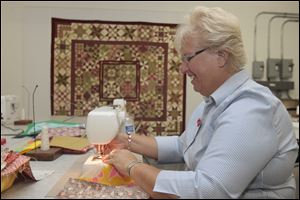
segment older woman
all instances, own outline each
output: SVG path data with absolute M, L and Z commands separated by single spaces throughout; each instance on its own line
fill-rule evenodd
M 179 27 L 175 41 L 178 51 L 182 56 L 181 72 L 190 77 L 194 90 L 204 96 L 204 101 L 200 103 L 193 113 L 186 129 L 180 136 L 157 137 L 133 135 L 129 143 L 126 134 L 120 133 L 113 141 L 111 145 L 115 144 L 122 145 L 122 149 L 112 151 L 107 158 L 107 162 L 113 164 L 122 174 L 131 176 L 135 180 L 136 184 L 140 186 L 154 198 L 294 198 L 295 190 L 295 182 L 292 172 L 298 151 L 298 146 L 293 131 L 290 117 L 282 103 L 269 90 L 250 79 L 243 67 L 245 63 L 245 55 L 238 18 L 220 8 L 196 7 L 189 17 L 186 24 Z M 139 153 L 167 163 L 182 162 L 186 165 L 186 171 L 178 171 L 162 170 L 138 161 L 130 151 Z

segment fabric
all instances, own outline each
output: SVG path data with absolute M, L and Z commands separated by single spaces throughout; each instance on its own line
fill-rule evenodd
M 12 173 L 6 176 L 1 176 L 1 192 L 2 192 L 10 188 L 13 184 L 17 176 L 17 172 L 13 172 L 15 173 Z
M 75 151 L 86 151 L 89 149 L 93 148 L 93 145 L 90 144 L 87 138 L 78 137 L 66 136 L 53 136 L 53 137 L 50 142 L 50 146 L 53 147 L 59 147 Z
M 82 136 L 86 134 L 86 130 L 79 127 L 62 127 L 58 128 L 48 128 L 48 132 L 49 138 L 52 138 L 54 136 L 71 136 L 73 137 Z M 36 139 L 41 139 L 41 135 L 43 134 L 39 133 L 41 134 L 37 135 Z
M 132 179 L 130 177 L 121 175 L 112 165 L 105 164 L 95 177 L 89 178 L 90 177 L 81 176 L 80 179 L 83 180 L 96 183 L 99 183 L 110 186 L 126 185 L 130 186 L 135 184 L 134 183 Z
M 38 148 L 41 146 L 41 140 L 37 140 L 33 139 L 31 140 L 30 140 L 23 146 L 21 146 L 15 150 L 17 151 L 15 152 L 19 152 L 19 154 L 23 154 L 21 155 L 25 154 L 30 151 Z
M 181 74 L 179 69 L 180 59 L 174 47 L 176 24 L 163 24 L 139 22 L 119 22 L 76 20 L 68 20 L 53 18 L 52 23 L 51 102 L 52 115 L 68 115 L 85 116 L 94 108 L 112 103 L 115 98 L 124 98 L 127 102 L 127 111 L 134 116 L 136 123 L 142 123 L 137 133 L 156 135 L 177 135 L 183 131 L 185 120 L 185 76 Z
M 5 152 L 3 153 L 7 155 L 4 155 L 5 159 L 4 160 L 7 165 L 11 164 L 12 162 L 16 160 L 19 156 L 19 155 L 20 154 L 11 152 L 7 151 L 9 152 Z
M 32 174 L 31 169 L 29 163 L 30 157 L 24 156 L 12 151 L 7 151 L 9 152 L 2 152 L 0 156 L 4 158 L 4 163 L 1 159 L 1 192 L 2 192 L 10 188 L 13 184 L 19 173 L 23 175 L 22 177 L 26 176 L 27 177 L 33 180 L 36 180 Z M 3 163 L 6 165 L 2 168 Z
M 167 139 L 163 137 L 156 137 L 158 148 L 158 160 L 170 162 L 184 160 L 188 171 L 161 171 L 156 180 L 154 191 L 174 194 L 184 198 L 248 198 L 252 199 L 261 198 L 294 198 L 295 190 L 295 181 L 292 172 L 298 152 L 298 147 L 289 114 L 281 102 L 273 95 L 269 89 L 258 84 L 249 78 L 244 69 L 230 78 L 209 97 L 197 107 L 193 114 L 186 130 L 182 135 Z M 200 118 L 202 123 L 197 123 Z
M 45 121 L 33 123 L 27 126 L 27 129 L 22 133 L 21 133 L 19 137 L 28 136 L 36 135 L 40 133 L 44 126 L 48 127 L 48 129 L 54 128 L 65 127 L 80 127 L 80 125 L 79 123 L 65 122 L 53 120 L 47 120 L 49 121 Z
M 149 195 L 139 188 L 140 187 L 134 186 L 108 186 L 96 183 L 93 183 L 80 180 L 76 179 L 69 179 L 65 186 L 64 187 L 59 193 L 57 196 L 58 199 L 114 199 L 148 199 Z
M 9 152 L 7 153 L 11 155 L 6 157 L 10 160 L 7 163 L 6 167 L 2 170 L 1 171 L 1 176 L 7 176 L 15 172 L 21 168 L 26 163 L 30 160 L 30 157 L 24 156 L 14 152 Z

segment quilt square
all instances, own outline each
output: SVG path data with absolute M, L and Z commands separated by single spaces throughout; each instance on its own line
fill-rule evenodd
M 180 59 L 174 47 L 174 40 L 177 24 L 163 24 L 140 22 L 111 22 L 103 21 L 71 20 L 52 18 L 51 91 L 51 109 L 52 115 L 70 115 L 83 116 L 96 107 L 110 104 L 115 98 L 124 98 L 127 102 L 127 111 L 134 116 L 136 123 L 140 123 L 140 127 L 137 132 L 142 134 L 163 135 L 178 135 L 183 131 L 185 119 L 185 76 L 179 72 Z
M 128 100 L 132 100 L 137 101 L 139 96 L 139 88 L 140 70 L 138 62 L 126 61 L 104 61 L 100 63 L 100 75 L 99 80 L 101 80 L 100 85 L 99 83 L 100 89 L 100 101 L 113 101 L 113 99 L 122 97 Z

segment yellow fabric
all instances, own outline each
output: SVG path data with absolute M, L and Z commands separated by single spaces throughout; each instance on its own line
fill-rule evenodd
M 10 188 L 13 184 L 17 176 L 17 172 L 15 172 L 7 176 L 1 176 L 1 192 L 2 192 Z
M 54 136 L 51 141 L 50 144 L 50 146 L 60 147 L 68 149 L 75 150 L 79 151 L 89 146 L 90 144 L 87 138 L 78 137 L 66 136 Z
M 36 142 L 33 140 L 30 141 L 24 146 L 20 149 L 19 149 L 15 151 L 20 153 L 18 154 L 24 154 L 36 148 L 39 148 L 41 145 L 41 140 L 36 140 Z
M 97 176 L 93 178 L 89 178 L 81 177 L 79 179 L 90 182 L 100 183 L 106 185 L 111 186 L 128 185 L 132 185 L 134 184 L 133 180 L 129 177 L 127 176 L 123 176 L 117 172 L 117 170 L 111 165 L 107 165 L 103 167 Z

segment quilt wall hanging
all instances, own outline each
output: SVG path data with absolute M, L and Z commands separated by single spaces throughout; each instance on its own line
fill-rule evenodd
M 180 59 L 174 47 L 174 39 L 177 25 L 140 22 L 120 22 L 75 20 L 52 18 L 51 70 L 51 109 L 52 115 L 66 115 L 85 116 L 94 108 L 112 103 L 114 98 L 124 98 L 127 102 L 127 111 L 134 116 L 136 122 L 140 122 L 140 127 L 137 132 L 142 134 L 163 135 L 174 135 L 179 134 L 184 130 L 185 114 L 185 76 L 179 72 Z

